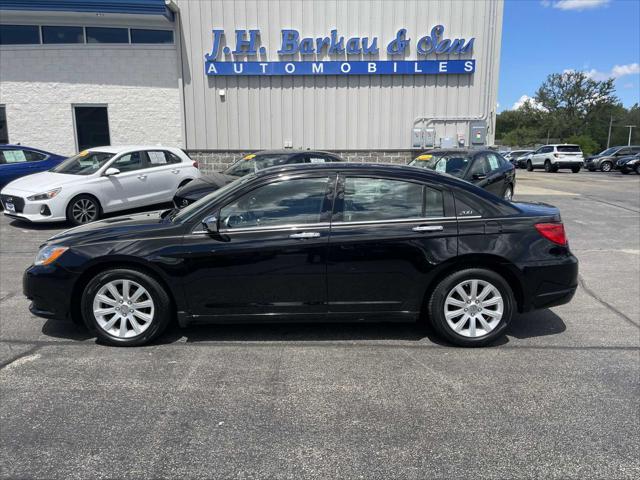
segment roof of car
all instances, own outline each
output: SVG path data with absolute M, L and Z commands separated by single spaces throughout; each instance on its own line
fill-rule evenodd
M 122 145 L 118 146 L 104 146 L 92 147 L 85 150 L 101 152 L 116 154 L 120 154 L 120 153 L 138 150 L 157 150 L 161 149 L 168 150 L 175 150 L 177 147 L 172 147 L 160 145 Z
M 330 155 L 337 156 L 337 154 L 330 152 L 318 150 L 313 150 L 291 149 L 275 149 L 271 150 L 264 150 L 256 151 L 252 153 L 253 155 L 276 154 L 282 154 L 293 155 L 303 153 L 307 153 L 312 154 L 310 153 L 326 154 Z

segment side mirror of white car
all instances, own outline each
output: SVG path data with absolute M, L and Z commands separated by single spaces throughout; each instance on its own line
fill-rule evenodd
M 120 173 L 120 170 L 114 167 L 110 167 L 104 172 L 104 176 L 111 176 L 116 175 Z

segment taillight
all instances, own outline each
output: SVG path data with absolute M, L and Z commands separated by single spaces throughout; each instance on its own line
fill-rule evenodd
M 554 153 L 554 157 L 557 158 L 561 157 L 560 156 L 558 153 Z
M 199 168 L 199 165 L 197 161 L 193 161 L 193 167 L 198 168 Z
M 535 227 L 542 236 L 554 243 L 563 246 L 567 245 L 567 240 L 565 231 L 563 223 L 540 223 L 535 225 Z

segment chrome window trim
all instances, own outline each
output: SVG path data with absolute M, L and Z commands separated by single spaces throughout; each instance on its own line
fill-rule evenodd
M 218 233 L 223 234 L 242 233 L 279 231 L 288 232 L 311 229 L 327 229 L 335 227 L 338 228 L 354 226 L 379 225 L 388 224 L 418 223 L 441 222 L 446 222 L 470 220 L 475 220 L 483 218 L 482 216 L 469 216 L 465 217 L 433 217 L 369 221 L 347 222 L 332 222 L 334 223 L 325 222 L 309 224 L 289 224 L 270 227 L 266 226 L 262 227 L 248 227 L 233 229 L 221 229 Z M 209 234 L 207 230 L 193 230 L 190 234 L 195 235 Z

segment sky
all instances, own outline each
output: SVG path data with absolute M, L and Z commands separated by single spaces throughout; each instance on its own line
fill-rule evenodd
M 533 97 L 537 89 L 550 73 L 561 73 L 566 70 L 581 70 L 597 80 L 615 77 L 616 94 L 626 108 L 640 102 L 640 0 L 505 0 L 498 100 L 498 111 L 515 108 L 528 97 Z

